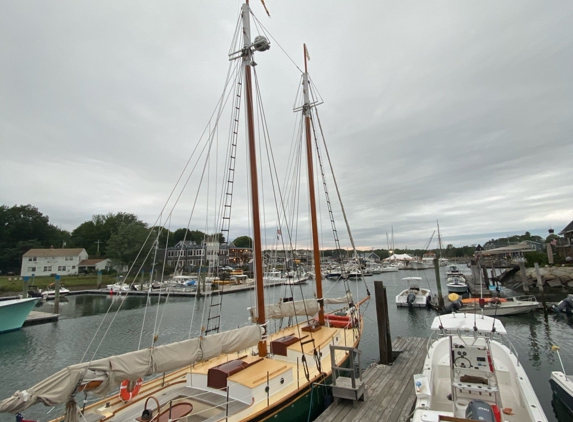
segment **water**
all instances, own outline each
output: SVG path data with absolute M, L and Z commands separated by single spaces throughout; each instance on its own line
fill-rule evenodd
M 151 298 L 150 305 L 146 307 L 146 297 L 129 297 L 84 295 L 68 297 L 68 301 L 60 305 L 60 322 L 28 327 L 0 336 L 0 398 L 4 398 L 16 391 L 29 387 L 67 365 L 80 362 L 91 341 L 87 358 L 96 358 L 123 353 L 137 349 L 141 342 L 141 347 L 150 347 L 154 332 L 159 332 L 158 345 L 188 338 L 190 332 L 194 337 L 200 327 L 207 324 L 202 318 L 206 299 L 182 298 L 169 298 L 165 305 L 165 299 Z M 573 318 L 537 312 L 532 314 L 500 318 L 505 326 L 549 420 L 556 421 L 551 402 L 551 390 L 548 382 L 551 370 L 561 370 L 558 358 L 551 350 L 551 345 L 556 344 L 562 348 L 561 356 L 566 369 L 573 373 L 573 329 Z M 392 337 L 428 337 L 435 312 L 430 310 L 398 308 L 394 304 L 394 298 L 406 285 L 400 278 L 417 275 L 422 277 L 422 288 L 426 283 L 435 291 L 434 269 L 417 273 L 413 271 L 381 274 L 365 278 L 370 291 L 374 295 L 373 280 L 382 279 L 387 290 L 391 331 Z M 229 294 L 223 297 L 223 328 L 233 328 L 247 323 L 248 314 L 246 308 L 254 304 L 253 291 Z M 365 327 L 360 346 L 365 367 L 378 360 L 378 344 L 375 303 L 371 300 L 364 311 Z M 25 417 L 45 421 L 57 416 L 56 410 L 46 416 L 47 407 L 36 405 L 24 412 Z M 331 297 L 344 296 L 344 283 L 325 280 L 324 287 L 325 296 Z M 284 286 L 265 289 L 268 302 L 275 302 L 284 295 Z M 53 303 L 47 302 L 36 310 L 47 312 L 53 311 Z M 2 414 L 0 421 L 14 421 L 14 416 Z M 350 285 L 353 291 L 363 283 L 351 280 Z M 308 296 L 313 290 L 312 284 L 302 287 Z M 115 318 L 104 341 L 101 335 Z M 295 298 L 300 297 L 299 287 L 295 287 Z M 95 334 L 101 324 L 100 334 Z M 161 326 L 158 331 L 153 328 L 157 325 Z M 353 293 L 355 298 L 364 296 Z M 111 306 L 111 313 L 105 313 Z

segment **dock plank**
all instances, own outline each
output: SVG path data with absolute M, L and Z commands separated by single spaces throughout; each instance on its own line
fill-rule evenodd
M 396 338 L 393 342 L 393 350 L 400 350 L 401 354 L 397 358 L 392 365 L 374 365 L 366 369 L 363 375 L 367 390 L 367 398 L 365 402 L 358 402 L 354 408 L 352 401 L 340 400 L 329 407 L 315 420 L 321 422 L 359 421 L 364 422 L 395 422 L 409 415 L 416 400 L 413 383 L 413 374 L 421 372 L 426 354 L 426 339 L 420 338 Z

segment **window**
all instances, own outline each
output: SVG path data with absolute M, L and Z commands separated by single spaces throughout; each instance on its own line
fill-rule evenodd
M 72 261 L 73 259 L 74 258 L 70 256 L 66 256 L 65 259 L 67 261 Z
M 34 272 L 36 271 L 36 267 L 28 267 L 28 272 Z
M 58 266 L 58 271 L 66 271 L 66 266 Z
M 37 257 L 30 257 L 29 256 L 28 261 L 33 262 L 31 261 L 35 262 L 37 261 Z
M 73 270 L 77 267 L 74 266 L 72 266 L 72 270 Z
M 44 267 L 43 271 L 46 272 L 51 272 L 52 270 L 52 266 L 44 266 Z

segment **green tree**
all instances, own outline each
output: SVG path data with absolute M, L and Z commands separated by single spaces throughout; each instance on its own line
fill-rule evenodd
M 7 271 L 19 271 L 21 267 L 21 255 L 17 257 L 22 249 L 25 254 L 24 248 L 48 248 L 52 246 L 59 248 L 63 247 L 65 243 L 69 243 L 70 237 L 69 233 L 49 223 L 49 217 L 44 215 L 35 207 L 31 205 L 15 205 L 12 207 L 4 206 L 0 206 L 0 269 Z
M 107 257 L 111 259 L 116 265 L 126 265 L 130 266 L 134 264 L 141 265 L 153 243 L 151 237 L 145 223 L 137 221 L 127 224 L 122 224 L 117 228 L 117 232 L 112 234 L 107 244 Z
M 234 245 L 239 248 L 251 248 L 253 247 L 253 243 L 252 239 L 248 236 L 241 236 L 234 239 L 233 243 Z

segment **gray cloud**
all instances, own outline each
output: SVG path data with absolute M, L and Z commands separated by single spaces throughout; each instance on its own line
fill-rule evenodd
M 257 56 L 257 70 L 272 134 L 291 134 L 294 117 L 283 112 L 291 109 L 299 81 L 289 59 L 280 54 L 280 44 L 300 67 L 303 41 L 310 47 L 310 73 L 326 103 L 318 108 L 358 246 L 385 247 L 387 233 L 393 225 L 398 246 L 421 247 L 427 242 L 439 218 L 445 241 L 456 244 L 480 243 L 498 234 L 531 232 L 544 235 L 550 226 L 559 230 L 573 219 L 572 123 L 573 83 L 569 75 L 573 66 L 573 5 L 567 2 L 497 1 L 443 3 L 427 2 L 267 2 L 273 18 L 267 19 L 257 1 L 251 7 L 276 39 L 270 52 Z M 32 203 L 64 229 L 72 229 L 96 213 L 127 211 L 152 224 L 212 113 L 227 71 L 227 54 L 240 2 L 142 2 L 4 1 L 0 3 L 0 143 L 0 202 L 7 205 Z M 246 228 L 246 209 L 237 208 L 237 235 Z M 186 225 L 186 216 L 172 217 L 172 226 Z

